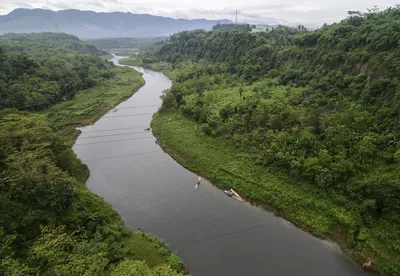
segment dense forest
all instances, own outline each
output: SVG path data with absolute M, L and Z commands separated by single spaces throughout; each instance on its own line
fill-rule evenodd
M 72 98 L 77 91 L 94 86 L 96 82 L 113 77 L 110 63 L 95 56 L 104 54 L 104 52 L 97 49 L 93 46 L 79 41 L 76 37 L 64 34 L 43 33 L 26 35 L 18 34 L 11 34 L 0 36 L 0 108 L 16 108 L 20 110 L 39 110 L 48 107 L 57 102 Z
M 81 41 L 75 36 L 62 33 L 56 33 L 45 32 L 41 33 L 19 34 L 11 33 L 0 36 L 1 45 L 10 51 L 23 53 L 29 55 L 33 55 L 37 58 L 39 55 L 44 56 L 67 54 L 93 54 L 97 56 L 106 55 L 107 53 L 90 44 Z
M 70 147 L 73 135 L 67 136 L 61 134 L 67 126 L 76 135 L 75 127 L 81 118 L 94 118 L 113 106 L 118 100 L 132 94 L 134 89 L 144 84 L 140 74 L 132 70 L 116 68 L 110 63 L 98 57 L 102 52 L 70 35 L 44 33 L 40 34 L 16 35 L 11 34 L 0 37 L 0 241 L 0 275 L 178 275 L 182 265 L 179 259 L 153 237 L 144 233 L 132 232 L 126 228 L 116 212 L 100 198 L 89 191 L 84 184 L 88 174 L 87 167 L 78 160 Z M 100 86 L 109 89 L 109 83 L 116 83 L 110 96 L 103 95 Z M 128 82 L 120 97 L 117 90 Z M 126 75 L 130 77 L 126 80 L 122 79 Z M 94 97 L 100 93 L 101 99 Z M 98 108 L 94 113 L 91 108 Z M 87 101 L 80 104 L 79 100 Z
M 167 37 L 160 36 L 162 37 L 125 37 L 105 38 L 91 39 L 87 40 L 88 43 L 94 46 L 99 49 L 108 49 L 129 48 L 144 49 L 149 47 L 156 43 L 159 43 L 166 39 Z
M 340 22 L 310 32 L 302 26 L 295 28 L 280 26 L 269 32 L 253 34 L 245 28 L 217 28 L 209 32 L 201 30 L 183 32 L 173 35 L 165 42 L 142 56 L 145 61 L 170 63 L 169 70 L 174 72 L 175 81 L 170 91 L 163 96 L 163 111 L 177 110 L 187 118 L 196 121 L 200 129 L 209 136 L 232 143 L 237 147 L 252 153 L 257 166 L 263 166 L 266 171 L 273 171 L 289 175 L 292 183 L 301 182 L 317 199 L 319 195 L 329 195 L 330 200 L 345 210 L 348 216 L 338 216 L 339 210 L 326 210 L 327 229 L 322 229 L 323 234 L 331 234 L 339 228 L 343 231 L 346 243 L 360 261 L 371 256 L 376 262 L 376 270 L 389 275 L 400 275 L 400 36 L 400 6 L 380 11 L 373 9 L 366 12 L 349 12 L 349 16 Z M 270 199 L 248 192 L 248 196 L 257 202 L 271 204 Z M 305 218 L 292 218 L 301 224 Z M 312 223 L 305 223 L 309 229 L 316 225 Z M 237 162 L 242 157 L 238 153 Z

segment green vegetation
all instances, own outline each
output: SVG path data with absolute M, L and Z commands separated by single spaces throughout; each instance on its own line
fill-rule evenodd
M 215 31 L 218 30 L 228 30 L 226 29 L 235 30 L 233 29 L 240 30 L 244 30 L 251 31 L 251 26 L 248 24 L 237 24 L 232 23 L 228 24 L 220 24 L 214 25 L 212 29 Z
M 129 276 L 145 275 L 146 276 L 179 276 L 183 274 L 178 273 L 168 266 L 164 265 L 158 266 L 154 268 L 149 268 L 144 261 L 138 261 L 124 260 L 119 266 L 112 270 L 110 276 L 116 276 L 120 275 Z
M 160 44 L 166 37 L 139 37 L 137 38 L 111 38 L 91 39 L 87 41 L 89 44 L 93 45 L 98 48 L 115 55 L 120 56 L 128 56 L 134 59 L 137 58 L 137 53 L 148 48 L 152 48 L 156 45 Z M 128 65 L 134 66 L 138 65 L 131 61 L 127 62 L 131 64 L 125 64 Z
M 77 133 L 74 127 L 91 122 L 122 100 L 129 96 L 144 83 L 139 73 L 129 68 L 117 68 L 96 56 L 68 50 L 57 55 L 47 57 L 39 50 L 42 42 L 28 43 L 20 42 L 24 50 L 0 50 L 0 224 L 0 275 L 144 275 L 179 275 L 182 263 L 165 245 L 152 236 L 139 232 L 132 232 L 125 226 L 117 213 L 100 198 L 89 191 L 84 184 L 89 173 L 87 167 L 78 160 L 70 147 Z M 51 35 L 43 34 L 43 48 L 53 44 L 58 49 L 66 46 Z M 56 60 L 60 68 L 45 65 Z M 18 39 L 30 41 L 32 35 L 22 36 Z M 93 82 L 87 83 L 90 78 Z
M 144 84 L 144 80 L 139 72 L 126 67 L 115 67 L 110 70 L 114 76 L 113 78 L 103 82 L 96 86 L 77 93 L 73 99 L 59 103 L 41 112 L 46 115 L 51 123 L 54 130 L 63 132 L 63 137 L 66 133 L 77 134 L 75 127 L 91 124 L 101 117 L 106 112 L 118 103 L 126 99 L 131 96 L 133 92 L 139 88 Z
M 105 60 L 109 60 L 113 58 L 113 55 L 110 53 L 102 55 L 101 54 L 100 58 Z
M 146 63 L 146 62 L 145 58 L 144 60 L 139 56 L 134 56 L 136 57 L 132 57 L 124 58 L 119 60 L 119 63 L 123 65 L 134 66 L 139 66 L 157 71 L 161 71 L 171 79 L 174 80 L 176 77 L 176 72 L 177 72 L 173 66 L 171 66 L 171 64 L 167 62 L 158 62 Z
M 106 49 L 107 52 L 114 54 L 118 56 L 135 56 L 139 51 L 139 49 L 137 48 L 109 48 L 111 49 Z
M 163 108 L 153 122 L 154 131 L 160 134 L 160 143 L 171 152 L 176 151 L 175 158 L 186 166 L 206 176 L 222 187 L 233 186 L 253 202 L 276 208 L 293 221 L 315 234 L 333 237 L 347 247 L 361 263 L 367 256 L 375 260 L 374 269 L 388 275 L 400 275 L 400 124 L 399 41 L 400 8 L 391 8 L 381 12 L 374 10 L 367 13 L 353 12 L 343 21 L 311 32 L 301 26 L 297 28 L 279 27 L 270 32 L 253 34 L 246 29 L 222 28 L 210 32 L 200 31 L 184 32 L 173 35 L 169 40 L 142 55 L 143 61 L 168 62 L 164 69 L 173 70 L 175 83 L 163 97 Z
M 143 65 L 141 60 L 139 59 L 137 58 L 139 57 L 133 56 L 129 56 L 131 57 L 124 58 L 119 60 L 119 63 L 123 65 L 136 66 L 141 66 Z
M 81 41 L 75 36 L 61 33 L 42 32 L 44 33 L 17 34 L 11 33 L 0 36 L 0 43 L 7 51 L 22 53 L 29 55 L 33 55 L 36 59 L 40 56 L 45 56 L 49 57 L 53 55 L 61 56 L 67 54 L 93 54 L 99 56 L 107 54 L 107 52 L 100 50 L 94 46 Z
M 175 111 L 165 111 L 157 114 L 152 123 L 153 131 L 158 134 L 160 145 L 165 149 L 180 163 L 189 169 L 206 176 L 221 189 L 233 188 L 245 196 L 250 201 L 266 204 L 270 204 L 281 211 L 287 217 L 295 221 L 302 227 L 308 229 L 321 236 L 327 233 L 329 229 L 334 228 L 337 222 L 354 221 L 354 215 L 331 199 L 334 194 L 322 194 L 306 183 L 298 182 L 289 183 L 291 179 L 277 172 L 267 170 L 257 162 L 258 158 L 257 153 L 251 152 L 245 147 L 240 147 L 228 141 L 205 134 L 202 127 Z M 302 189 L 298 189 L 299 185 Z
M 96 57 L 92 53 L 105 54 L 93 47 L 79 41 L 76 37 L 63 34 L 42 33 L 44 34 L 11 34 L 0 37 L 0 45 L 4 45 L 0 50 L 0 66 L 2 70 L 0 77 L 0 108 L 15 108 L 22 110 L 37 111 L 48 107 L 57 102 L 73 98 L 77 91 L 92 87 L 100 82 L 113 77 L 112 64 Z
M 136 48 L 137 50 L 141 49 L 145 49 L 151 46 L 155 43 L 159 43 L 163 41 L 167 37 L 158 37 L 129 37 L 109 38 L 105 38 L 93 39 L 87 40 L 88 43 L 94 46 L 99 49 L 107 49 L 107 51 L 117 51 L 122 52 L 118 50 L 123 48 L 128 49 Z
M 174 66 L 167 62 L 158 62 L 146 63 L 146 60 L 141 60 L 142 66 L 141 64 L 142 67 L 151 69 L 156 71 L 160 71 L 162 72 L 172 80 L 175 80 L 178 72 Z

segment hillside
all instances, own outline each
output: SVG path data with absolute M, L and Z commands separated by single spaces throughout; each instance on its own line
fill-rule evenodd
M 114 37 L 116 38 L 107 38 L 91 39 L 87 40 L 88 43 L 95 46 L 96 48 L 101 49 L 145 49 L 152 46 L 155 43 L 159 43 L 168 37 Z
M 0 36 L 1 55 L 0 64 L 2 72 L 0 76 L 1 83 L 0 90 L 0 108 L 16 108 L 20 110 L 27 110 L 36 111 L 50 106 L 59 101 L 72 98 L 77 91 L 92 87 L 103 80 L 112 78 L 113 74 L 111 70 L 112 65 L 92 54 L 100 55 L 105 53 L 71 35 L 51 33 L 40 33 L 38 34 L 9 34 Z
M 173 33 L 185 30 L 202 29 L 210 29 L 219 22 L 224 23 L 228 23 L 231 21 L 225 20 L 216 20 L 196 19 L 192 20 L 182 19 L 174 19 L 166 17 L 155 16 L 144 14 L 137 14 L 117 12 L 107 13 L 98 13 L 90 11 L 70 10 L 53 11 L 41 9 L 16 9 L 8 14 L 0 17 L 0 34 L 8 33 L 53 32 L 63 32 L 75 35 L 81 38 L 127 37 L 160 36 L 167 36 Z
M 131 94 L 145 83 L 139 72 L 128 68 L 120 68 L 88 52 L 98 50 L 81 42 L 74 37 L 59 34 L 13 35 L 10 43 L 10 36 L 0 37 L 0 242 L 0 275 L 133 275 L 135 271 L 141 271 L 145 275 L 179 275 L 182 265 L 179 259 L 169 251 L 165 245 L 152 236 L 141 232 L 132 232 L 125 225 L 117 213 L 102 199 L 88 190 L 85 185 L 89 172 L 87 167 L 78 160 L 71 147 L 77 135 L 76 126 L 90 123 Z M 54 54 L 44 55 L 44 49 Z M 7 49 L 1 47 L 5 40 Z M 70 45 L 81 45 L 71 49 Z
M 222 189 L 232 187 L 253 202 L 277 209 L 278 213 L 318 236 L 327 236 L 339 241 L 360 263 L 369 257 L 375 261 L 374 269 L 388 275 L 400 275 L 400 97 L 400 27 L 400 8 L 391 8 L 381 12 L 353 13 L 341 22 L 311 32 L 304 28 L 279 27 L 268 33 L 253 34 L 245 30 L 190 31 L 176 34 L 142 58 L 155 69 L 162 60 L 164 70 L 175 78 L 174 86 L 164 96 L 163 109 L 153 121 L 154 132 L 159 133 L 160 144 L 184 165 L 209 178 Z
M 0 44 L 7 50 L 11 52 L 16 52 L 28 54 L 28 55 L 33 53 L 36 57 L 40 54 L 42 56 L 46 56 L 68 54 L 92 54 L 98 56 L 106 55 L 107 53 L 90 44 L 81 41 L 75 36 L 63 33 L 41 32 L 43 33 L 31 33 L 27 34 L 21 33 L 20 34 L 14 33 L 10 33 L 0 36 Z

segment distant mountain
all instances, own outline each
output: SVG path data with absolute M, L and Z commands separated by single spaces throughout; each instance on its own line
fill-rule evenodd
M 0 16 L 0 34 L 8 33 L 12 32 L 17 33 L 44 32 L 63 32 L 75 35 L 81 38 L 123 37 L 163 36 L 185 30 L 202 29 L 210 30 L 217 23 L 225 24 L 232 23 L 230 20 L 216 20 L 196 19 L 192 20 L 171 18 L 144 14 L 137 14 L 117 12 L 107 13 L 98 13 L 91 11 L 69 10 L 54 11 L 41 9 L 16 9 L 5 16 Z

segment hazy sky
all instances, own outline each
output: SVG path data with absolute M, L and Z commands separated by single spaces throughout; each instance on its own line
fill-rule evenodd
M 42 8 L 54 10 L 67 9 L 72 9 L 91 10 L 101 12 L 119 11 L 123 12 L 144 13 L 155 15 L 167 16 L 175 18 L 187 18 L 228 19 L 235 20 L 235 9 L 239 9 L 238 21 L 252 23 L 277 23 L 289 25 L 303 24 L 308 27 L 317 27 L 325 23 L 330 23 L 338 21 L 344 18 L 348 10 L 359 10 L 363 11 L 376 5 L 382 9 L 391 6 L 395 6 L 399 0 L 309 0 L 198 0 L 104 0 L 37 0 L 33 1 L 29 0 L 0 0 L 0 14 L 6 14 L 16 8 Z

